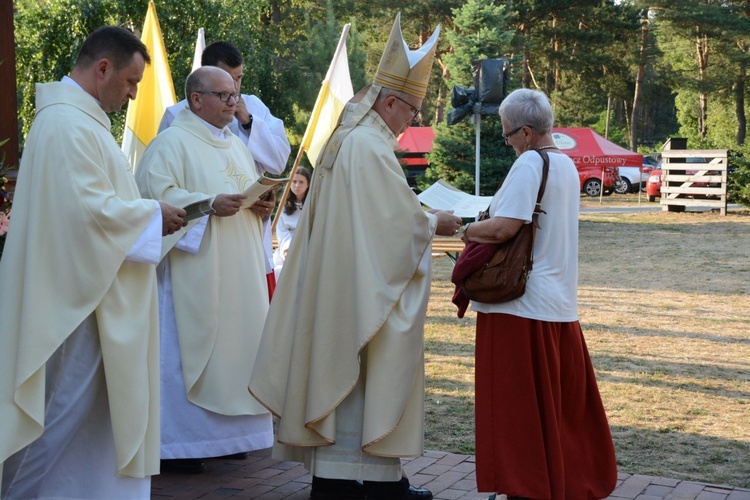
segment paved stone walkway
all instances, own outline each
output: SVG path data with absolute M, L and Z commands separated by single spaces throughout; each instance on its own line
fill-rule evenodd
M 246 460 L 211 459 L 206 461 L 208 470 L 198 475 L 164 474 L 152 478 L 152 499 L 204 499 L 209 500 L 233 498 L 260 500 L 309 500 L 311 477 L 300 464 L 276 461 L 270 458 L 270 449 L 253 452 Z M 430 451 L 421 457 L 404 461 L 404 467 L 414 485 L 429 488 L 434 494 L 436 500 L 467 500 L 486 499 L 488 495 L 477 493 L 475 479 L 475 462 L 473 456 Z M 608 500 L 750 500 L 750 489 L 738 488 L 671 479 L 620 473 L 617 487 Z

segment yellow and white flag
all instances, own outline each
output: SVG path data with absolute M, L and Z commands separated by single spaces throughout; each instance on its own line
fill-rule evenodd
M 176 102 L 174 87 L 154 3 L 150 0 L 142 34 L 141 40 L 146 46 L 151 58 L 151 64 L 146 65 L 143 77 L 138 87 L 136 99 L 128 103 L 122 146 L 123 151 L 129 159 L 131 171 L 135 171 L 145 149 L 153 138 L 157 135 L 159 124 L 165 110 Z
M 335 128 L 340 114 L 346 104 L 353 96 L 353 90 L 349 70 L 346 43 L 346 38 L 350 28 L 350 24 L 345 24 L 338 45 L 314 106 L 311 117 L 299 148 L 305 151 L 311 164 L 315 166 L 320 152 L 328 138 Z
M 195 47 L 194 54 L 193 62 L 191 72 L 194 71 L 202 66 L 201 60 L 202 58 L 202 54 L 206 46 L 205 39 L 204 28 L 199 28 L 198 34 Z

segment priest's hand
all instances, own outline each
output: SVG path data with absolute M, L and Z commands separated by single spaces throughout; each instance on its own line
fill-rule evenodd
M 182 216 L 183 218 L 186 214 L 185 210 L 179 207 L 174 206 L 162 201 L 159 201 L 162 217 L 162 236 L 172 234 L 181 228 L 187 225 L 187 221 L 183 221 Z
M 242 201 L 248 197 L 243 194 L 220 194 L 215 197 L 212 207 L 215 211 L 215 215 L 220 216 L 231 216 L 236 214 L 240 210 Z
M 271 215 L 275 206 L 275 193 L 268 199 L 261 199 L 249 208 L 257 214 L 264 220 L 268 219 Z
M 236 104 L 235 116 L 238 120 L 241 125 L 247 124 L 250 120 L 250 114 L 245 103 L 244 98 L 240 97 Z
M 433 213 L 438 219 L 436 234 L 442 236 L 452 236 L 456 234 L 461 225 L 461 218 L 453 215 L 453 209 L 448 211 L 437 211 Z

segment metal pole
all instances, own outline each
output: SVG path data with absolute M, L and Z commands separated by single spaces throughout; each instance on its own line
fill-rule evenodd
M 475 123 L 475 132 L 476 138 L 475 145 L 476 143 L 475 150 L 475 193 L 476 197 L 480 195 L 480 141 L 481 119 L 481 113 L 474 113 L 473 116 Z
M 639 168 L 638 191 L 638 205 L 640 208 L 641 204 L 641 192 L 642 186 L 643 162 L 641 162 L 641 164 Z

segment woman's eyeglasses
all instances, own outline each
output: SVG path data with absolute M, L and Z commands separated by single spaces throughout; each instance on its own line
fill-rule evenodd
M 216 95 L 219 99 L 219 100 L 223 102 L 228 103 L 231 98 L 235 103 L 239 101 L 241 94 L 237 93 L 224 92 L 208 91 L 195 91 L 200 94 L 205 94 Z
M 508 140 L 509 138 L 518 132 L 524 127 L 528 127 L 532 129 L 534 129 L 534 127 L 530 125 L 522 125 L 511 131 L 506 134 L 507 133 L 502 133 L 501 136 L 504 140 L 507 146 L 508 143 L 509 145 Z

